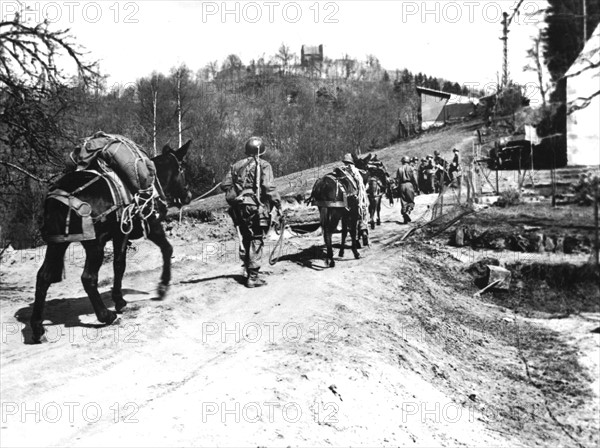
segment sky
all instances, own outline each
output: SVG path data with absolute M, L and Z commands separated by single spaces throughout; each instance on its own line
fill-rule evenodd
M 30 8 L 25 17 L 33 21 L 47 18 L 55 29 L 69 28 L 78 43 L 90 52 L 89 58 L 99 60 L 102 72 L 109 75 L 108 86 L 124 86 L 154 71 L 168 73 L 171 67 L 184 63 L 195 72 L 215 59 L 220 63 L 230 54 L 237 54 L 246 65 L 250 60 L 274 55 L 283 42 L 299 56 L 302 45 L 324 45 L 324 54 L 334 60 L 347 54 L 362 61 L 369 53 L 376 56 L 387 71 L 406 68 L 415 73 L 422 72 L 428 75 L 482 88 L 495 85 L 502 71 L 502 11 L 511 14 L 517 2 L 512 0 L 490 1 L 411 1 L 403 0 L 381 1 L 350 0 L 336 1 L 159 1 L 148 0 L 126 1 L 36 1 L 0 0 L 1 17 L 6 18 L 23 3 Z M 509 30 L 509 68 L 511 79 L 527 88 L 528 96 L 535 97 L 536 74 L 522 70 L 528 62 L 526 54 L 543 23 L 544 1 L 524 0 Z

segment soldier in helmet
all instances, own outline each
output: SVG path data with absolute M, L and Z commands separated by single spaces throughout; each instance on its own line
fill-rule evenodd
M 260 158 L 266 151 L 266 145 L 260 137 L 252 137 L 246 142 L 245 149 L 246 157 L 231 166 L 222 183 L 221 188 L 226 194 L 226 199 L 230 207 L 230 214 L 241 235 L 244 250 L 240 252 L 247 274 L 246 287 L 251 288 L 263 286 L 267 283 L 259 277 L 260 265 L 264 243 L 264 238 L 270 226 L 270 211 L 273 206 L 281 211 L 281 199 L 275 188 L 272 167 L 267 161 Z
M 403 156 L 401 161 L 402 163 L 401 167 L 397 170 L 396 179 L 400 195 L 401 203 L 401 210 L 405 225 L 411 221 L 410 215 L 414 207 L 414 202 L 415 192 L 418 191 L 418 186 L 414 174 L 414 172 L 410 164 L 410 160 L 407 156 Z

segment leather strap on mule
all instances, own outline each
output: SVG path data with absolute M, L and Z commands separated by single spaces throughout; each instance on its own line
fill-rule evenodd
M 68 212 L 66 220 L 64 235 L 56 235 L 46 236 L 45 240 L 50 243 L 73 242 L 91 240 L 95 239 L 95 232 L 91 215 L 92 209 L 89 203 L 81 201 L 80 199 L 61 189 L 57 189 L 52 191 L 48 194 L 47 199 L 53 199 L 65 204 L 68 208 Z M 69 234 L 70 221 L 70 217 L 72 210 L 81 217 L 82 225 L 82 234 Z M 75 191 L 80 191 L 96 180 L 92 180 L 86 184 Z

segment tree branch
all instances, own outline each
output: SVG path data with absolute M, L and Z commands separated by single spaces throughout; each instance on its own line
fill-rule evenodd
M 9 162 L 1 161 L 0 160 L 0 164 L 1 164 L 10 168 L 17 170 L 33 179 L 41 183 L 48 183 L 48 181 L 44 179 L 38 177 L 24 169 L 16 165 Z
M 572 114 L 572 113 L 585 108 L 589 106 L 593 98 L 600 95 L 600 89 L 593 94 L 587 97 L 579 97 L 569 103 L 568 111 L 568 115 Z M 583 103 L 579 103 L 580 100 Z

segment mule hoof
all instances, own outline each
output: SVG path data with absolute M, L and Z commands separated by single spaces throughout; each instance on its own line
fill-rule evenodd
M 381 225 L 381 221 L 379 219 L 376 224 L 379 226 Z
M 45 330 L 42 324 L 40 323 L 38 324 L 31 324 L 32 332 L 32 340 L 34 344 L 41 344 L 43 335 L 45 334 Z
M 343 258 L 344 256 L 344 249 L 340 249 L 339 253 L 339 257 Z
M 375 229 L 375 222 L 371 222 L 370 225 L 372 230 Z
M 120 298 L 122 299 L 114 300 L 115 306 L 115 311 L 120 314 L 127 305 L 127 303 L 124 299 Z
M 164 299 L 168 291 L 169 287 L 169 285 L 166 285 L 162 283 L 159 283 L 157 290 L 159 300 L 160 299 Z
M 357 252 L 354 253 L 354 258 L 357 259 L 361 258 L 360 254 Z
M 106 325 L 111 325 L 117 318 L 118 317 L 116 312 L 109 310 L 107 310 L 105 316 L 102 316 L 104 317 L 98 319 L 100 322 Z
M 330 261 L 329 259 L 328 266 L 331 268 L 335 267 L 335 262 L 332 258 Z

